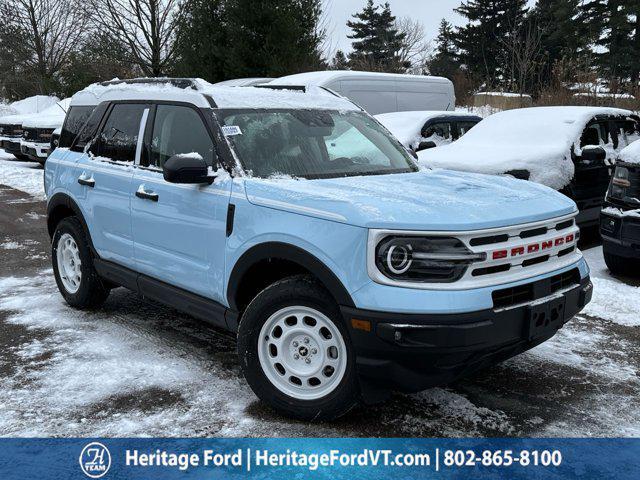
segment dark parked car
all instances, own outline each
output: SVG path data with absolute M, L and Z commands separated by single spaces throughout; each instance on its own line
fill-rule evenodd
M 420 162 L 425 166 L 472 172 L 500 175 L 509 174 L 517 178 L 533 181 L 555 189 L 566 195 L 576 202 L 579 210 L 577 221 L 581 227 L 597 226 L 600 212 L 609 183 L 612 167 L 618 152 L 640 137 L 640 119 L 630 111 L 615 108 L 568 106 L 564 107 L 540 107 L 508 110 L 487 117 L 459 140 L 443 147 L 419 152 Z
M 620 152 L 606 197 L 600 220 L 600 230 L 603 241 L 603 251 L 606 264 L 613 273 L 630 274 L 640 275 L 640 141 L 636 141 Z

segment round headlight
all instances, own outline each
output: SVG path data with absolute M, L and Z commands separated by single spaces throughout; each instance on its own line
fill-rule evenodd
M 393 245 L 387 250 L 386 261 L 388 269 L 394 274 L 399 275 L 404 273 L 411 267 L 412 261 L 412 248 L 410 244 L 405 245 Z

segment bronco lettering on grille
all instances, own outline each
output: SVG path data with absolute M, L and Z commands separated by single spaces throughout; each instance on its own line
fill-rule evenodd
M 492 252 L 491 257 L 494 260 L 510 258 L 521 256 L 527 254 L 548 250 L 555 246 L 557 247 L 562 245 L 569 244 L 575 240 L 575 236 L 573 233 L 567 235 L 526 245 L 504 249 L 496 250 Z

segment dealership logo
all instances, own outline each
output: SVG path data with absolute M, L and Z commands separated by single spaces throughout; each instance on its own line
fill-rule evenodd
M 96 442 L 92 442 L 85 446 L 80 455 L 79 460 L 80 466 L 84 474 L 91 478 L 97 479 L 103 477 L 109 470 L 111 463 L 111 458 L 109 450 L 103 444 Z

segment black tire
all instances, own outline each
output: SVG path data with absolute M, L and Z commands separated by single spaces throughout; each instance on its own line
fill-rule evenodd
M 240 322 L 238 334 L 238 354 L 244 376 L 254 392 L 260 399 L 285 416 L 308 421 L 325 421 L 335 419 L 345 414 L 358 403 L 359 392 L 355 366 L 355 357 L 348 333 L 342 322 L 340 311 L 335 301 L 327 291 L 311 276 L 300 275 L 283 279 L 271 285 L 258 294 L 251 302 L 243 314 Z M 312 308 L 322 313 L 335 325 L 342 336 L 347 352 L 347 360 L 344 375 L 338 385 L 324 397 L 312 400 L 297 399 L 282 392 L 266 376 L 260 362 L 258 352 L 258 344 L 261 328 L 272 314 L 289 306 L 302 306 Z
M 75 217 L 67 217 L 60 221 L 55 230 L 52 242 L 52 261 L 56 282 L 60 292 L 70 306 L 81 309 L 91 309 L 102 305 L 109 295 L 110 290 L 100 278 L 95 269 L 93 262 L 93 258 L 87 237 L 79 220 Z M 58 266 L 57 255 L 59 240 L 65 233 L 72 236 L 78 248 L 78 252 L 81 262 L 81 278 L 78 290 L 72 293 L 67 290 L 62 281 Z
M 15 153 L 14 155 L 19 161 L 23 161 L 27 162 L 31 160 L 30 159 L 27 155 L 20 153 Z
M 605 263 L 610 271 L 614 274 L 627 275 L 638 275 L 640 266 L 640 262 L 636 259 L 619 256 L 608 252 L 603 247 L 603 252 Z

